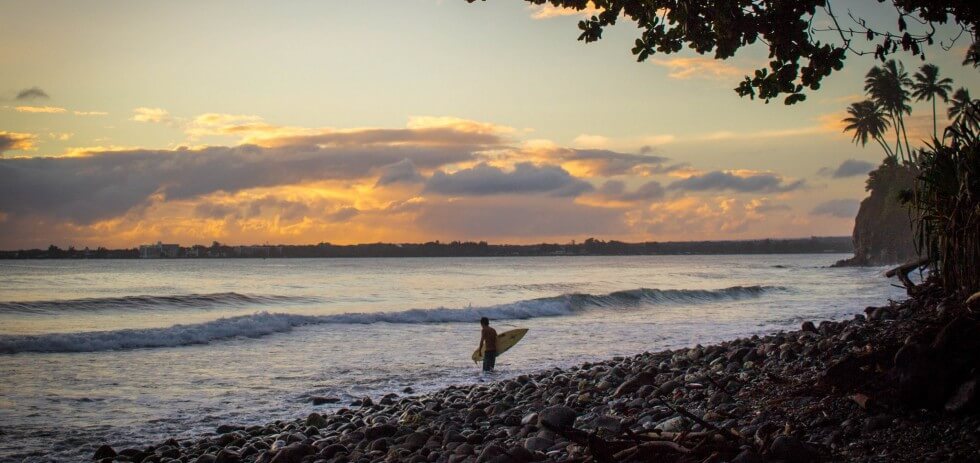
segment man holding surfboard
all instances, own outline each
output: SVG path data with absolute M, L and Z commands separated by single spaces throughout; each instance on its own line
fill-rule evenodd
M 489 324 L 489 319 L 482 316 L 480 321 L 482 328 L 479 350 L 483 352 L 483 371 L 488 372 L 493 371 L 497 354 L 497 332 Z
M 480 343 L 478 348 L 474 351 L 471 357 L 475 364 L 482 360 L 483 362 L 483 371 L 490 372 L 494 370 L 496 358 L 511 348 L 521 340 L 527 332 L 528 328 L 518 328 L 507 331 L 498 335 L 495 329 L 491 328 L 487 317 L 481 317 L 480 323 L 482 327 Z

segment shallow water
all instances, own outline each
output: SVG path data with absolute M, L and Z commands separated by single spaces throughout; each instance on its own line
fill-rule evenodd
M 398 391 L 409 385 L 419 393 L 449 384 L 474 382 L 619 355 L 673 348 L 798 327 L 801 320 L 843 319 L 890 298 L 901 299 L 902 291 L 890 285 L 880 268 L 826 268 L 844 255 L 569 257 L 435 259 L 150 260 L 134 261 L 0 261 L 0 461 L 49 461 L 39 456 L 52 449 L 57 461 L 87 459 L 100 442 L 120 447 L 211 431 L 220 423 L 251 424 L 298 417 L 317 409 L 308 400 L 314 394 L 345 399 Z M 498 373 L 485 378 L 468 358 L 479 338 L 478 317 L 489 316 L 499 331 L 518 326 L 531 328 L 526 338 L 498 360 Z

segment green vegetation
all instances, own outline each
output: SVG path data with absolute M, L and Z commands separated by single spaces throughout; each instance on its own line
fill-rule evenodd
M 907 260 L 916 256 L 908 251 L 914 241 L 918 255 L 925 256 L 947 292 L 969 294 L 980 288 L 980 149 L 980 136 L 976 133 L 980 125 L 980 101 L 971 100 L 968 90 L 960 88 L 954 94 L 947 114 L 952 122 L 939 138 L 936 99 L 948 102 L 953 83 L 951 79 L 940 77 L 938 66 L 925 63 L 911 80 L 900 62 L 889 60 L 881 66 L 875 66 L 867 73 L 864 87 L 869 99 L 849 105 L 845 131 L 854 132 L 853 141 L 863 146 L 872 138 L 883 150 L 885 159 L 880 167 L 869 174 L 867 189 L 871 194 L 862 204 L 855 225 L 855 257 L 850 263 L 865 264 Z M 905 121 L 911 110 L 910 102 L 913 97 L 918 101 L 931 100 L 933 107 L 933 139 L 923 147 L 915 147 L 909 142 Z M 890 127 L 894 132 L 894 145 L 885 141 L 885 133 Z

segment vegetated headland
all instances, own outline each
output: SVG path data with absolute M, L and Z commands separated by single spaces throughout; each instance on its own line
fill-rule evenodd
M 379 243 L 344 245 L 325 243 L 305 245 L 230 245 L 213 242 L 210 246 L 196 245 L 186 247 L 178 244 L 159 243 L 124 249 L 109 249 L 102 247 L 95 249 L 70 247 L 64 250 L 52 244 L 46 249 L 0 251 L 0 259 L 74 259 L 196 258 L 305 258 L 446 257 L 560 256 L 645 255 L 780 254 L 852 253 L 854 249 L 851 237 L 812 237 L 793 239 L 772 239 L 717 241 L 691 241 L 630 243 L 612 240 L 606 241 L 590 238 L 581 242 L 526 244 L 490 244 L 484 241 L 477 242 L 467 241 L 412 243 Z

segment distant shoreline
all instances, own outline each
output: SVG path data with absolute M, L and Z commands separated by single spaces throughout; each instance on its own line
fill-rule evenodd
M 237 246 L 225 245 L 215 242 L 210 246 L 196 245 L 185 247 L 178 244 L 160 243 L 125 249 L 77 249 L 73 247 L 62 249 L 54 245 L 41 249 L 0 251 L 0 259 L 211 259 L 260 258 L 406 258 L 433 257 L 530 257 L 553 256 L 632 256 L 655 255 L 749 255 L 772 254 L 829 254 L 854 253 L 852 237 L 811 237 L 792 239 L 771 239 L 720 241 L 693 241 L 629 243 L 617 241 L 603 241 L 590 238 L 580 243 L 556 244 L 545 243 L 524 245 L 502 244 L 490 244 L 484 241 L 473 242 L 381 243 L 346 245 L 323 243 L 307 245 L 259 245 Z

